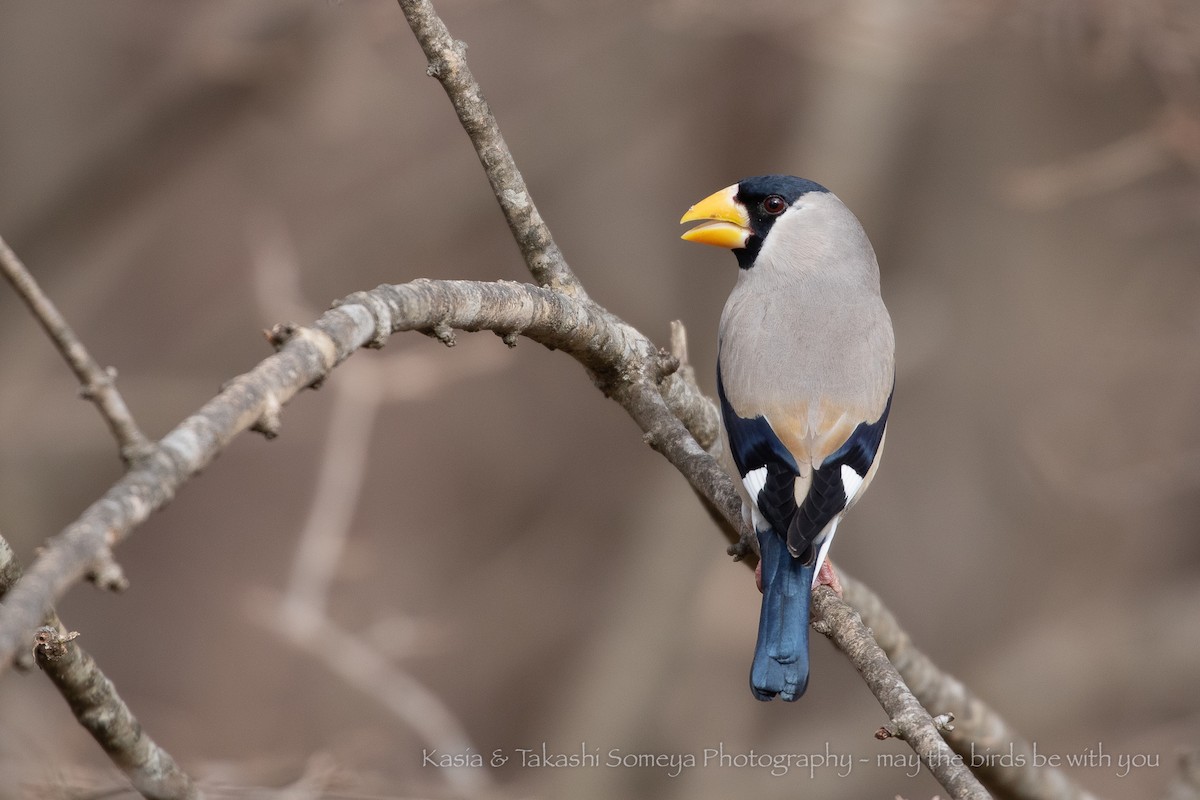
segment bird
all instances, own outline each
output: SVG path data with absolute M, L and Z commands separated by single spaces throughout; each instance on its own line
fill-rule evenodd
M 879 466 L 895 382 L 894 331 L 881 295 L 877 258 L 862 225 L 846 205 L 820 183 L 787 175 L 748 177 L 693 204 L 679 222 L 701 222 L 681 235 L 684 240 L 732 249 L 740 271 L 720 318 L 718 335 L 717 390 L 722 422 L 723 462 L 742 495 L 744 521 L 753 528 L 759 552 L 758 580 L 763 599 L 749 684 L 755 699 L 795 701 L 807 690 L 809 674 L 808 635 L 811 592 L 818 580 L 841 588 L 825 558 L 844 513 L 864 494 Z

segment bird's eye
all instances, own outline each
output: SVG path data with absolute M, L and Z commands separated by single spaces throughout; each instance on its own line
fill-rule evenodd
M 781 214 L 787 209 L 788 205 L 784 198 L 779 195 L 770 195 L 763 200 L 761 204 L 763 211 L 770 215 L 775 216 Z

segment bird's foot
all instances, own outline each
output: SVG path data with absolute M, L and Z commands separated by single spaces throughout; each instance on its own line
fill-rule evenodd
M 729 546 L 727 552 L 737 561 L 743 560 L 746 556 L 757 554 L 758 550 L 757 534 L 749 522 L 744 522 L 739 531 L 739 537 L 737 542 Z
M 824 585 L 829 587 L 839 598 L 843 598 L 843 588 L 830 560 L 826 559 L 820 568 L 816 576 L 815 585 Z
M 755 569 L 755 577 L 756 585 L 760 593 L 763 593 L 762 572 L 762 562 L 760 560 Z

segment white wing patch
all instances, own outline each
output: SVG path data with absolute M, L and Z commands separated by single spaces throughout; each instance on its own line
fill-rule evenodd
M 748 472 L 742 479 L 743 485 L 752 501 L 757 505 L 758 496 L 765 486 L 767 474 L 767 468 L 763 466 Z
M 847 507 L 851 504 L 863 483 L 863 477 L 858 474 L 853 468 L 848 465 L 843 464 L 840 471 L 843 487 L 843 491 L 847 500 Z
M 840 512 L 818 536 L 814 543 L 818 548 L 816 563 L 816 570 L 813 577 L 813 588 L 817 585 L 820 570 L 825 561 L 842 515 Z M 860 490 L 864 481 L 862 477 L 849 465 L 842 465 L 840 470 L 844 493 L 847 499 L 847 507 L 853 502 L 854 498 Z
M 840 515 L 835 518 L 825 530 L 822 535 L 818 537 L 819 549 L 815 566 L 817 567 L 814 572 L 812 586 L 815 587 L 818 581 L 820 570 L 825 561 L 841 518 Z
M 763 466 L 747 473 L 742 479 L 743 485 L 751 501 L 750 509 L 755 530 L 766 530 L 769 526 L 762 517 L 758 508 L 758 496 L 765 486 L 767 474 L 767 468 Z

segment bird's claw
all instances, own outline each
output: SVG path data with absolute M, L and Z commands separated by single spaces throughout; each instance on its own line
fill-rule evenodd
M 839 598 L 843 598 L 843 587 L 836 573 L 830 560 L 826 559 L 818 571 L 816 578 L 815 585 L 824 585 L 829 587 Z

